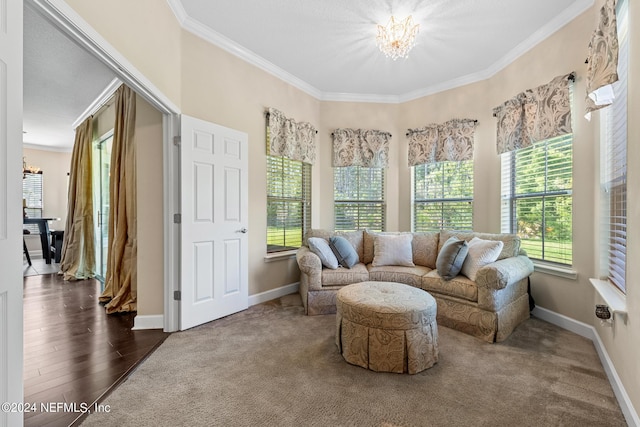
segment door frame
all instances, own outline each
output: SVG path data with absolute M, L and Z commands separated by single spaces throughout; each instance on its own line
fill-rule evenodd
M 166 333 L 178 330 L 179 322 L 179 302 L 173 299 L 174 291 L 180 290 L 180 226 L 174 222 L 174 213 L 180 213 L 179 175 L 179 147 L 177 143 L 180 130 L 180 109 L 138 70 L 76 12 L 62 0 L 25 0 L 25 4 L 44 16 L 63 32 L 102 62 L 115 73 L 118 78 L 163 114 L 163 189 L 164 273 L 164 303 L 163 328 Z

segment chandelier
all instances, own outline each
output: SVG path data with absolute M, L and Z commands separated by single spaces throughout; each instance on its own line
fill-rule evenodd
M 392 15 L 386 26 L 377 25 L 378 33 L 376 39 L 376 44 L 383 53 L 394 60 L 398 58 L 406 58 L 409 52 L 415 44 L 415 38 L 419 30 L 419 24 L 414 24 L 411 14 L 403 21 L 397 21 Z

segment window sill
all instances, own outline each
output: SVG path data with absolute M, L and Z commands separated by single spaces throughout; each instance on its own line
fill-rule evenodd
M 606 280 L 590 278 L 590 282 L 609 308 L 615 318 L 616 313 L 622 317 L 626 324 L 627 313 L 626 296 Z
M 534 271 L 537 272 L 556 276 L 573 280 L 577 280 L 578 274 L 575 270 L 570 267 L 566 267 L 554 265 L 538 261 L 532 261 L 534 265 Z
M 264 258 L 264 262 L 267 263 L 273 262 L 290 259 L 295 257 L 297 253 L 297 248 L 296 250 L 292 250 L 270 253 L 266 254 Z

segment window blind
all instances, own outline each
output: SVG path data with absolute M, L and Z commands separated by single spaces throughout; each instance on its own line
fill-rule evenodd
M 384 168 L 354 166 L 334 167 L 334 224 L 335 230 L 346 231 L 352 231 L 362 229 L 367 229 L 373 231 L 385 231 L 385 216 L 386 206 L 384 198 Z
M 304 234 L 310 226 L 311 204 L 311 165 L 298 161 L 276 156 L 267 156 L 267 253 L 296 249 L 301 246 Z
M 473 230 L 473 160 L 455 162 L 451 161 L 431 163 L 414 166 L 414 186 L 413 227 L 414 231 L 438 231 L 444 229 Z
M 604 224 L 604 228 L 607 232 L 606 252 L 608 260 L 608 276 L 610 281 L 625 293 L 626 289 L 625 273 L 626 265 L 626 206 L 627 184 L 627 90 L 629 54 L 628 49 L 628 10 L 627 1 L 620 1 L 617 13 L 619 49 L 618 66 L 618 81 L 612 85 L 615 97 L 611 106 L 602 110 L 605 126 L 604 149 L 601 158 L 602 204 Z
M 42 173 L 35 174 L 33 173 L 23 173 L 23 196 L 26 215 L 31 218 L 37 218 L 42 217 L 43 205 L 43 177 Z M 39 234 L 39 229 L 37 224 L 27 224 L 22 227 L 29 230 L 33 234 Z
M 535 143 L 529 147 L 502 154 L 502 210 L 501 215 L 503 232 L 519 234 L 522 246 L 531 258 L 561 264 L 572 265 L 572 134 L 568 134 Z

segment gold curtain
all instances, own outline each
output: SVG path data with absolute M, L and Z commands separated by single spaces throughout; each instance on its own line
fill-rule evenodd
M 95 249 L 93 215 L 92 162 L 93 118 L 89 117 L 76 128 L 75 140 L 72 154 L 68 193 L 68 205 L 59 274 L 63 275 L 64 280 L 82 280 L 95 276 Z
M 116 113 L 111 160 L 110 179 L 110 203 L 107 269 L 104 293 L 100 296 L 100 301 L 107 303 L 105 307 L 108 313 L 137 311 L 137 228 L 135 146 L 134 142 L 136 109 L 135 94 L 130 88 L 123 85 L 117 90 L 115 99 Z

